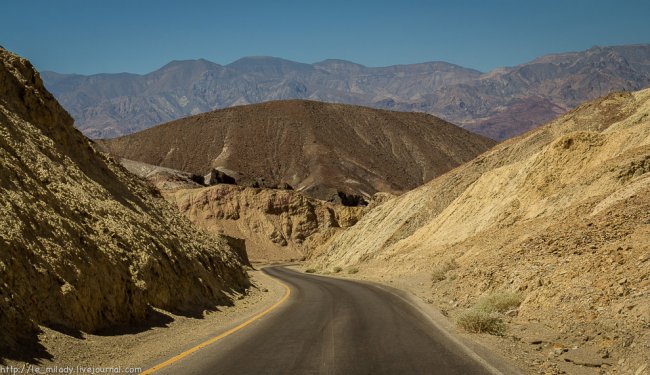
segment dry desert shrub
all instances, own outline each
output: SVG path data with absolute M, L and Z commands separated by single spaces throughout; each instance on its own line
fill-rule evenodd
M 452 259 L 436 265 L 433 270 L 431 278 L 433 283 L 435 283 L 446 279 L 448 272 L 457 268 L 458 268 L 458 265 L 454 259 Z
M 466 331 L 474 333 L 486 333 L 500 336 L 505 333 L 505 324 L 500 316 L 494 313 L 490 313 L 472 308 L 460 314 L 457 319 L 457 324 Z
M 497 292 L 499 293 L 494 293 L 483 298 L 478 301 L 474 308 L 487 313 L 503 313 L 516 308 L 520 305 L 524 298 L 520 294 L 508 292 Z
M 502 318 L 503 314 L 518 307 L 523 300 L 522 296 L 518 294 L 509 292 L 497 292 L 482 298 L 470 309 L 460 314 L 457 319 L 457 324 L 462 328 L 469 332 L 478 333 L 487 333 L 499 336 L 505 334 L 506 325 Z

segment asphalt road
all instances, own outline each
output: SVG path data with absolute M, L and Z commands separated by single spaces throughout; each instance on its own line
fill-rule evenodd
M 155 373 L 158 374 L 222 374 L 227 375 L 250 374 L 488 374 L 487 370 L 443 334 L 420 312 L 409 303 L 393 293 L 369 284 L 300 273 L 280 267 L 268 267 L 265 272 L 290 286 L 291 294 L 287 301 L 251 325 Z

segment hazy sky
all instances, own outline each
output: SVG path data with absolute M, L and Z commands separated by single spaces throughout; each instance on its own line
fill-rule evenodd
M 143 73 L 155 70 L 171 60 L 204 58 L 224 65 L 244 56 L 269 55 L 309 63 L 329 58 L 339 58 L 373 66 L 441 60 L 485 71 L 496 67 L 523 63 L 543 54 L 587 49 L 595 45 L 650 43 L 650 0 L 560 0 L 410 1 L 406 0 L 342 1 L 289 1 L 277 0 L 255 1 L 182 1 L 114 0 L 52 1 L 6 0 L 0 6 L 0 45 L 30 59 L 38 69 L 70 73 L 126 72 Z

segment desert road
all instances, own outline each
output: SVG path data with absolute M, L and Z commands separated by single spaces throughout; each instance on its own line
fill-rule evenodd
M 288 299 L 268 314 L 246 327 L 191 355 L 154 372 L 158 374 L 222 374 L 227 375 L 250 374 L 484 374 L 491 373 L 447 338 L 417 309 L 395 294 L 370 284 L 300 273 L 280 267 L 268 267 L 263 271 L 289 285 L 291 292 Z

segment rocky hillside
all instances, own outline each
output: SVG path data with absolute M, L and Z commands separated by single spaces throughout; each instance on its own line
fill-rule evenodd
M 11 358 L 15 355 L 27 355 L 29 345 L 38 350 L 38 324 L 76 335 L 79 331 L 92 332 L 148 319 L 153 307 L 178 311 L 230 303 L 229 294 L 244 289 L 248 282 L 240 261 L 240 248 L 233 247 L 225 237 L 207 235 L 196 230 L 149 186 L 142 183 L 114 162 L 97 153 L 85 137 L 73 127 L 73 120 L 44 88 L 40 77 L 29 62 L 0 48 L 0 218 L 0 346 L 0 358 Z
M 286 183 L 309 196 L 324 200 L 339 199 L 339 193 L 369 198 L 376 192 L 400 193 L 415 187 L 473 158 L 493 145 L 493 141 L 474 134 L 427 114 L 394 112 L 347 105 L 302 101 L 279 101 L 224 109 L 182 119 L 127 136 L 98 142 L 106 151 L 124 158 L 201 175 L 205 174 L 214 167 L 234 177 L 237 182 L 260 181 L 269 186 Z
M 529 130 L 584 102 L 615 91 L 636 90 L 650 86 L 650 44 L 607 47 L 595 47 L 586 51 L 548 55 L 518 66 L 501 68 L 483 74 L 477 71 L 442 62 L 435 62 L 374 68 L 340 60 L 328 60 L 313 64 L 305 64 L 269 57 L 248 57 L 224 66 L 203 60 L 175 61 L 154 72 L 145 75 L 127 74 L 69 75 L 46 72 L 44 78 L 47 86 L 70 112 L 83 132 L 92 138 L 106 138 L 132 133 L 160 123 L 219 108 L 283 99 L 304 99 L 361 105 L 385 109 L 427 112 L 492 138 L 502 140 Z
M 429 280 L 425 296 L 454 318 L 474 305 L 480 297 L 506 292 L 519 294 L 524 300 L 518 310 L 513 311 L 508 334 L 524 346 L 520 353 L 539 353 L 539 358 L 529 361 L 531 372 L 555 372 L 579 373 L 586 366 L 617 369 L 632 374 L 650 360 L 650 178 L 650 89 L 638 92 L 611 95 L 581 106 L 546 126 L 501 144 L 470 162 L 415 190 L 393 199 L 367 213 L 356 225 L 333 239 L 315 263 L 325 270 L 335 267 L 358 267 L 370 277 L 384 275 L 398 281 L 419 275 Z

